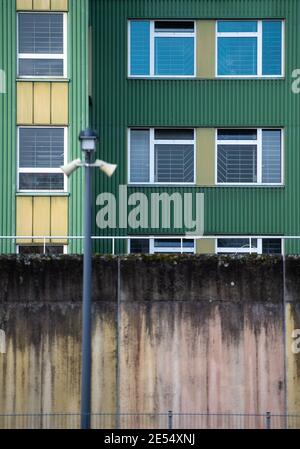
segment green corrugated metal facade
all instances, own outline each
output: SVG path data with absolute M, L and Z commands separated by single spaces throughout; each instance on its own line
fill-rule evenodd
M 298 33 L 300 17 L 300 0 L 69 0 L 68 34 L 69 38 L 68 58 L 70 79 L 69 102 L 70 111 L 69 160 L 80 156 L 80 151 L 77 140 L 78 132 L 89 123 L 100 132 L 101 139 L 97 156 L 118 164 L 118 170 L 111 179 L 97 172 L 94 181 L 95 198 L 99 192 L 108 191 L 116 192 L 119 184 L 127 184 L 127 129 L 132 126 L 247 127 L 275 126 L 284 128 L 284 173 L 285 187 L 182 187 L 178 188 L 146 187 L 129 187 L 128 192 L 139 191 L 147 193 L 166 191 L 205 192 L 205 234 L 248 234 L 300 235 L 300 179 L 299 175 L 300 163 L 300 96 L 292 93 L 292 71 L 300 67 L 300 48 Z M 129 18 L 206 19 L 235 18 L 285 18 L 285 79 L 173 80 L 127 79 L 127 22 Z M 14 0 L 0 0 L 0 69 L 5 70 L 7 81 L 7 94 L 0 94 L 0 140 L 1 144 L 0 163 L 1 191 L 0 196 L 0 235 L 15 235 L 16 135 L 16 7 Z M 82 174 L 79 169 L 70 179 L 69 235 L 82 235 Z M 91 104 L 88 103 L 88 44 L 89 22 L 92 27 L 92 87 Z M 14 250 L 13 244 L 0 242 L 0 250 L 7 253 Z M 300 246 L 288 241 L 285 248 L 289 252 L 300 251 Z M 81 252 L 81 243 L 72 243 L 70 252 Z M 96 244 L 96 250 L 111 249 Z M 115 234 L 127 234 L 124 230 L 116 230 Z M 94 233 L 100 235 L 95 223 Z
M 78 136 L 81 130 L 88 126 L 88 31 L 88 0 L 69 0 L 69 15 L 68 19 L 69 45 L 69 71 L 70 77 L 69 100 L 70 121 L 69 134 L 69 161 L 81 157 L 81 152 L 78 140 Z M 70 198 L 69 205 L 69 235 L 75 236 L 82 235 L 83 214 L 82 213 L 83 187 L 83 170 L 77 170 L 69 179 Z M 75 253 L 82 251 L 82 245 L 80 240 L 74 240 L 70 242 L 69 252 Z
M 200 191 L 205 193 L 205 234 L 273 234 L 300 235 L 300 203 L 299 199 L 300 185 L 300 131 L 299 127 L 300 111 L 300 95 L 293 94 L 291 89 L 292 71 L 300 66 L 299 36 L 300 0 L 107 0 L 91 0 L 91 20 L 93 28 L 93 90 L 92 123 L 101 133 L 100 153 L 105 158 L 118 163 L 118 174 L 108 181 L 99 175 L 94 190 L 99 193 L 102 189 L 115 191 L 120 182 L 125 184 L 127 180 L 127 142 L 126 131 L 128 127 L 134 126 L 249 127 L 273 126 L 284 127 L 285 136 L 284 149 L 284 187 L 222 187 L 171 189 L 166 190 Z M 256 79 L 232 80 L 167 80 L 127 79 L 127 22 L 129 18 L 219 19 L 224 18 L 285 18 L 285 79 L 262 80 Z M 286 251 L 297 251 L 294 244 L 287 242 Z M 133 190 L 147 192 L 151 188 L 147 187 Z M 162 189 L 151 187 L 152 191 Z
M 15 33 L 16 27 L 15 0 L 0 0 L 0 69 L 5 72 L 6 84 L 6 93 L 0 93 L 0 194 L 0 236 L 15 235 L 15 201 L 16 179 L 16 88 L 15 84 L 16 62 L 16 37 Z M 6 240 L 0 240 L 0 252 L 9 252 L 14 251 L 14 245 L 12 241 Z

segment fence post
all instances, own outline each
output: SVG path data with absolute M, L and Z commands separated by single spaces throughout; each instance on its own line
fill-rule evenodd
M 171 430 L 173 429 L 173 414 L 172 410 L 169 410 L 168 413 L 168 429 Z
M 266 430 L 267 429 L 271 429 L 271 412 L 266 412 L 265 423 Z

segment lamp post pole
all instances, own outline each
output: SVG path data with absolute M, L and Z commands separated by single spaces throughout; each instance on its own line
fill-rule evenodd
M 92 242 L 91 238 L 92 226 L 92 172 L 93 168 L 98 168 L 110 178 L 118 166 L 98 159 L 92 162 L 94 158 L 98 136 L 96 132 L 90 129 L 86 129 L 80 133 L 79 138 L 81 145 L 81 149 L 85 156 L 84 163 L 80 159 L 76 159 L 60 167 L 64 174 L 69 177 L 78 167 L 85 167 L 84 213 L 84 243 L 83 266 L 83 292 L 82 315 L 82 349 L 81 382 L 81 429 L 90 429 L 91 413 L 91 368 L 92 364 L 91 355 L 91 304 L 92 282 Z
M 92 180 L 91 155 L 91 151 L 85 151 L 85 168 L 84 221 L 84 244 L 83 267 L 83 292 L 82 315 L 82 374 L 81 397 L 81 429 L 90 429 L 91 397 L 91 297 L 92 275 L 92 255 L 91 226 L 92 203 L 91 200 Z

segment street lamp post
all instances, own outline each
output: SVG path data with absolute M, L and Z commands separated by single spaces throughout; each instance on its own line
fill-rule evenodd
M 61 167 L 62 171 L 69 177 L 78 167 L 85 167 L 84 216 L 84 246 L 83 269 L 83 292 L 82 315 L 82 363 L 81 367 L 82 371 L 81 378 L 81 429 L 90 429 L 91 399 L 91 303 L 92 281 L 92 243 L 91 239 L 92 225 L 92 168 L 97 167 L 108 176 L 112 176 L 117 166 L 113 164 L 110 164 L 98 159 L 93 162 L 92 160 L 96 150 L 96 144 L 98 140 L 98 134 L 88 128 L 87 130 L 81 132 L 79 136 L 81 147 L 85 157 L 83 163 L 79 158 Z

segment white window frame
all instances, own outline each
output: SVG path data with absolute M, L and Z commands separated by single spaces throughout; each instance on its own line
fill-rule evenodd
M 257 32 L 218 32 L 218 21 L 226 22 L 224 21 L 231 22 L 234 20 L 225 20 L 221 19 L 216 21 L 215 26 L 215 77 L 218 78 L 284 78 L 285 74 L 285 64 L 284 60 L 285 54 L 284 47 L 285 49 L 285 42 L 284 38 L 285 34 L 285 21 L 279 18 L 277 19 L 266 19 L 262 20 L 252 19 L 236 19 L 233 21 L 240 22 L 253 21 L 257 22 Z M 257 75 L 218 75 L 218 37 L 257 37 Z M 264 21 L 281 21 L 282 26 L 281 29 L 281 74 L 277 75 L 262 75 L 262 22 Z
M 17 77 L 20 79 L 63 79 L 67 78 L 68 74 L 67 59 L 67 52 L 68 44 L 67 39 L 68 31 L 68 14 L 64 12 L 52 11 L 19 11 L 17 14 Z M 63 15 L 63 54 L 53 54 L 23 53 L 19 53 L 19 14 L 38 14 L 58 14 Z M 46 75 L 42 76 L 40 75 L 20 75 L 19 70 L 19 59 L 38 59 L 36 60 L 46 59 L 63 60 L 63 75 Z
M 257 239 L 257 248 L 251 246 L 247 247 L 232 247 L 226 248 L 218 247 L 218 238 L 215 239 L 215 253 L 218 254 L 225 254 L 223 253 L 230 254 L 262 254 L 262 244 L 263 238 L 257 238 L 250 236 L 244 236 L 242 235 L 238 238 L 243 239 L 249 238 L 249 243 L 250 245 L 251 240 Z M 280 239 L 281 241 L 281 253 L 283 256 L 284 252 L 284 244 L 283 246 L 284 239 L 283 239 L 279 236 L 272 237 L 276 240 Z M 226 238 L 230 239 L 233 238 L 229 236 Z M 221 237 L 222 239 L 225 237 Z
M 25 244 L 27 243 L 23 243 L 21 244 L 17 244 L 16 247 L 16 254 L 20 254 L 19 249 L 20 246 L 27 246 L 25 247 L 34 246 L 40 246 L 44 247 L 44 244 L 42 243 L 31 243 Z M 63 254 L 68 254 L 68 245 L 63 244 L 47 243 L 46 242 L 46 246 L 63 246 Z M 43 256 L 46 253 L 42 253 Z
M 128 152 L 127 150 L 128 158 L 128 184 L 131 185 L 195 185 L 196 181 L 196 132 L 195 128 L 181 127 L 167 127 L 163 128 L 159 127 L 152 128 L 144 127 L 133 127 L 128 129 Z M 154 165 L 155 153 L 155 144 L 188 145 L 194 145 L 194 157 L 193 164 L 194 162 L 193 182 L 155 182 L 155 169 Z M 145 130 L 149 130 L 149 182 L 131 182 L 130 172 L 131 166 L 130 168 L 131 140 L 131 130 L 139 130 L 137 129 Z M 155 131 L 161 129 L 174 129 L 174 131 L 180 129 L 193 129 L 194 136 L 192 140 L 155 140 L 154 135 L 155 135 Z
M 47 174 L 52 173 L 57 173 L 62 174 L 62 170 L 58 167 L 58 168 L 22 168 L 19 167 L 20 155 L 20 129 L 32 129 L 37 128 L 42 129 L 46 128 L 57 129 L 64 129 L 64 164 L 68 163 L 67 162 L 68 136 L 68 127 L 62 126 L 32 126 L 18 126 L 17 131 L 17 192 L 24 193 L 28 192 L 35 193 L 43 194 L 64 193 L 68 192 L 68 179 L 66 175 L 64 175 L 64 186 L 63 190 L 27 190 L 19 188 L 19 174 L 22 173 L 34 174 L 37 173 L 43 173 Z
M 163 254 L 163 253 L 168 254 L 195 254 L 196 252 L 196 244 L 195 239 L 188 239 L 194 241 L 194 245 L 193 249 L 191 248 L 185 248 L 182 246 L 181 248 L 171 247 L 165 248 L 161 248 L 157 251 L 155 250 L 154 241 L 156 239 L 162 240 L 171 238 L 166 235 L 166 236 L 163 237 L 153 236 L 146 237 L 145 240 L 149 240 L 149 254 L 154 254 L 158 253 Z M 129 238 L 128 238 L 127 242 L 128 254 L 131 254 L 131 240 L 134 239 L 139 239 L 142 237 L 140 236 L 133 236 Z M 181 236 L 177 237 L 174 237 L 174 239 L 182 239 L 182 241 L 186 240 L 181 238 Z
M 197 62 L 196 60 L 197 56 L 197 52 L 196 25 L 196 21 L 187 19 L 180 19 L 176 18 L 176 19 L 161 20 L 157 19 L 153 20 L 145 19 L 132 19 L 128 20 L 128 34 L 127 32 L 128 40 L 127 50 L 128 54 L 128 78 L 163 78 L 167 79 L 174 78 L 196 78 L 196 72 Z M 155 60 L 154 56 L 155 48 L 154 42 L 156 37 L 170 37 L 174 38 L 181 37 L 193 37 L 194 41 L 194 70 L 192 75 L 155 75 Z M 136 20 L 142 21 L 146 21 L 146 20 L 150 22 L 150 48 L 149 75 L 135 75 L 131 74 L 131 30 L 130 25 L 132 21 L 138 21 Z M 194 23 L 194 32 L 171 33 L 173 32 L 161 32 L 155 31 L 155 21 L 164 22 L 177 22 L 175 21 L 184 22 L 189 22 Z
M 248 128 L 243 127 L 237 128 L 227 128 L 228 130 L 237 130 L 252 129 L 257 131 L 257 140 L 218 140 L 218 130 L 222 129 L 226 129 L 226 126 L 222 128 L 215 128 L 215 177 L 216 185 L 221 186 L 249 186 L 253 187 L 258 186 L 283 186 L 284 184 L 284 129 L 280 127 L 268 127 L 258 128 L 254 127 Z M 240 182 L 236 183 L 230 182 L 218 182 L 218 145 L 238 145 L 257 145 L 257 181 L 250 183 L 244 183 Z M 262 131 L 267 131 L 270 130 L 281 130 L 281 182 L 277 183 L 262 183 Z

